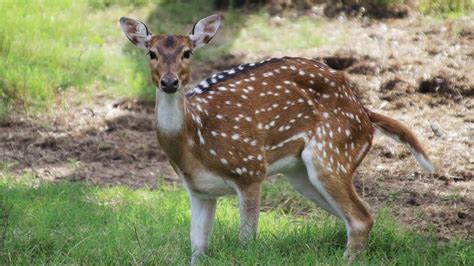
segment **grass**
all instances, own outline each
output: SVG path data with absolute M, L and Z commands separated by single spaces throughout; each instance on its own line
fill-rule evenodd
M 302 17 L 295 19 L 284 18 L 287 21 L 278 23 L 270 22 L 270 17 L 266 14 L 258 14 L 247 17 L 244 28 L 240 32 L 238 38 L 234 41 L 233 50 L 236 52 L 245 53 L 252 52 L 259 53 L 271 51 L 276 53 L 299 49 L 314 48 L 320 46 L 322 42 L 320 34 L 318 34 L 319 22 L 314 19 L 307 17 Z
M 4 170 L 0 175 L 0 264 L 14 265 L 21 264 L 135 264 L 184 265 L 189 262 L 190 248 L 189 238 L 190 214 L 188 196 L 181 187 L 165 185 L 156 190 L 145 188 L 134 190 L 124 187 L 100 187 L 77 183 L 60 182 L 56 183 L 38 182 L 35 176 L 28 175 L 16 180 Z M 286 182 L 280 180 L 264 185 L 262 205 L 271 207 L 262 212 L 258 239 L 243 248 L 238 243 L 238 212 L 235 197 L 221 199 L 218 204 L 217 218 L 208 254 L 203 260 L 203 265 L 237 264 L 248 265 L 262 264 L 267 265 L 307 265 L 311 264 L 340 265 L 345 241 L 345 230 L 343 224 L 315 208 L 289 189 Z M 413 231 L 402 230 L 385 210 L 380 212 L 370 238 L 368 250 L 355 265 L 471 265 L 474 261 L 473 243 L 456 240 L 446 243 L 438 242 L 433 236 L 417 234 Z M 302 207 L 306 208 L 304 216 L 298 214 Z
M 93 9 L 82 1 L 63 0 L 39 1 L 20 1 L 6 0 L 0 4 L 3 11 L 0 27 L 0 99 L 2 105 L 0 116 L 4 115 L 12 106 L 18 109 L 43 110 L 54 102 L 55 96 L 65 89 L 73 88 L 82 91 L 105 88 L 105 83 L 112 84 L 120 84 L 118 79 L 113 77 L 113 73 L 125 68 L 126 60 L 114 57 L 113 48 L 109 50 L 108 38 L 112 28 L 116 28 L 116 22 L 111 17 L 97 16 Z M 118 36 L 117 33 L 110 36 Z
M 408 2 L 411 0 L 370 0 L 366 2 L 382 6 L 389 6 L 399 4 L 403 4 Z
M 463 16 L 474 9 L 474 0 L 419 0 L 419 6 L 420 10 L 425 14 L 432 14 L 455 19 Z
M 34 114 L 42 112 L 49 109 L 63 91 L 73 89 L 79 95 L 90 95 L 103 91 L 117 95 L 127 96 L 149 100 L 154 100 L 154 88 L 150 81 L 145 51 L 135 47 L 124 37 L 117 23 L 118 17 L 127 16 L 139 18 L 147 22 L 154 33 L 187 33 L 195 21 L 214 13 L 212 1 L 204 0 L 191 1 L 145 0 L 126 1 L 122 0 L 97 0 L 81 1 L 65 0 L 21 1 L 7 0 L 0 3 L 1 10 L 7 10 L 2 15 L 0 26 L 0 120 L 4 119 L 9 113 L 26 110 Z M 298 18 L 279 26 L 270 25 L 270 17 L 260 14 L 242 14 L 234 9 L 225 13 L 225 22 L 219 35 L 208 48 L 195 52 L 195 61 L 199 62 L 217 59 L 227 54 L 254 53 L 264 51 L 282 51 L 319 46 L 320 39 L 316 32 L 318 25 L 312 18 Z
M 432 16 L 443 19 L 458 19 L 466 15 L 474 10 L 474 0 L 359 0 L 358 3 L 360 4 L 373 5 L 385 7 L 389 7 L 401 4 L 407 5 L 416 10 L 420 11 L 422 14 Z M 347 5 L 353 5 L 355 1 L 348 1 Z
M 213 1 L 207 0 L 186 1 L 152 0 L 90 0 L 86 1 L 58 0 L 18 1 L 6 0 L 0 2 L 0 6 L 3 11 L 0 27 L 0 122 L 13 112 L 27 111 L 35 115 L 51 108 L 64 90 L 73 90 L 87 101 L 83 95 L 93 95 L 99 92 L 144 99 L 152 101 L 154 97 L 154 88 L 150 81 L 145 52 L 131 45 L 122 34 L 117 24 L 117 19 L 125 15 L 142 19 L 147 22 L 154 33 L 186 33 L 196 20 L 216 12 L 213 8 Z M 318 30 L 321 26 L 317 19 L 308 17 L 286 18 L 281 21 L 273 20 L 265 12 L 256 13 L 231 9 L 224 13 L 225 19 L 221 31 L 209 48 L 201 49 L 195 53 L 194 60 L 198 63 L 221 58 L 228 54 L 262 54 L 277 53 L 284 54 L 289 51 L 317 47 L 323 43 Z M 420 0 L 419 9 L 424 13 L 455 19 L 473 10 L 474 5 L 473 0 L 436 0 L 432 1 Z M 380 5 L 410 2 L 403 0 L 371 0 Z
M 125 15 L 146 20 L 154 33 L 176 32 L 185 33 L 196 20 L 213 13 L 212 1 L 91 0 L 87 1 L 59 0 L 18 1 L 6 0 L 0 2 L 2 21 L 0 25 L 0 120 L 12 112 L 26 110 L 36 113 L 49 109 L 63 91 L 72 89 L 80 97 L 100 91 L 152 100 L 155 88 L 150 84 L 145 52 L 131 45 L 122 34 L 116 20 Z M 11 163 L 0 163 L 0 264 L 187 264 L 189 255 L 189 204 L 187 195 L 181 187 L 164 185 L 157 190 L 144 189 L 134 190 L 124 187 L 100 187 L 77 183 L 43 183 L 35 173 L 27 172 L 19 176 L 10 175 Z M 217 220 L 208 254 L 202 264 L 340 264 L 345 242 L 345 232 L 343 224 L 329 216 L 291 190 L 286 182 L 279 180 L 265 185 L 262 197 L 262 213 L 259 238 L 244 248 L 237 245 L 238 214 L 236 198 L 225 198 L 219 201 Z M 215 60 L 227 54 L 243 54 L 284 53 L 290 50 L 318 47 L 322 42 L 318 21 L 308 17 L 286 18 L 284 23 L 279 23 L 262 13 L 243 14 L 236 9 L 226 12 L 222 31 L 210 47 L 196 52 L 195 61 Z M 357 264 L 422 265 L 474 265 L 473 243 L 454 240 L 448 243 L 441 243 L 432 235 L 425 235 L 402 229 L 385 210 L 379 213 L 375 227 L 371 235 L 368 251 Z M 454 16 L 472 8 L 472 2 L 437 0 L 426 6 L 426 12 L 448 12 Z M 71 157 L 68 161 L 70 169 L 81 167 L 81 162 Z M 459 195 L 450 195 L 443 200 L 456 200 Z M 389 196 L 393 201 L 399 195 L 395 192 Z M 383 4 L 389 4 L 391 0 L 379 0 Z
M 47 110 L 54 102 L 58 94 L 67 89 L 77 90 L 79 94 L 84 94 L 107 90 L 116 94 L 150 99 L 150 85 L 147 68 L 135 68 L 136 61 L 147 62 L 144 51 L 127 52 L 129 44 L 117 24 L 118 18 L 128 15 L 147 19 L 151 10 L 158 9 L 168 1 L 156 1 L 144 0 L 127 1 L 115 0 L 100 0 L 78 1 L 69 0 L 33 1 L 19 1 L 7 0 L 0 3 L 3 13 L 0 28 L 0 119 L 12 111 L 27 110 L 35 113 Z

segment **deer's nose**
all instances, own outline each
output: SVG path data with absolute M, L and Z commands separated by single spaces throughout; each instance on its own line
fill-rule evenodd
M 163 91 L 167 93 L 175 93 L 177 90 L 179 86 L 179 82 L 177 77 L 173 75 L 166 75 L 162 77 L 160 82 L 160 86 Z

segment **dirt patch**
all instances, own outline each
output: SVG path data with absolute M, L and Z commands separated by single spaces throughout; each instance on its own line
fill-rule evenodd
M 465 25 L 459 32 L 460 36 L 469 40 L 474 40 L 474 26 L 470 25 Z
M 397 4 L 393 5 L 388 5 L 374 4 L 373 1 L 369 1 L 363 0 L 364 1 L 356 0 L 343 1 L 335 0 L 330 0 L 326 5 L 324 9 L 324 14 L 329 17 L 334 18 L 332 17 L 340 16 L 341 14 L 353 17 L 368 17 L 380 19 L 399 18 L 404 18 L 410 15 L 410 9 L 408 5 Z
M 407 81 L 395 76 L 396 77 L 391 77 L 386 80 L 382 83 L 379 90 L 383 93 L 380 97 L 380 99 L 394 104 L 393 109 L 399 109 L 404 107 L 406 102 L 404 96 L 411 94 L 415 92 L 415 88 Z
M 347 68 L 347 72 L 351 74 L 368 75 L 376 75 L 380 73 L 381 69 L 379 64 L 375 61 L 371 61 L 365 60 L 356 64 L 348 69 Z
M 452 97 L 455 99 L 460 99 L 461 95 L 460 91 L 455 86 L 454 82 L 450 79 L 444 76 L 440 75 L 426 80 L 422 80 L 419 85 L 418 91 L 422 93 L 430 93 Z
M 176 176 L 168 164 L 166 157 L 159 147 L 153 128 L 153 105 L 135 101 L 121 100 L 103 100 L 103 105 L 99 101 L 93 104 L 84 105 L 71 103 L 70 109 L 62 110 L 58 107 L 55 113 L 37 119 L 21 117 L 22 123 L 10 122 L 0 128 L 0 137 L 2 141 L 0 145 L 0 161 L 10 165 L 11 170 L 18 173 L 29 172 L 49 180 L 58 180 L 63 179 L 75 181 L 85 181 L 96 184 L 116 185 L 120 184 L 135 187 L 146 185 L 154 187 L 161 181 L 156 177 L 161 176 L 169 180 L 175 180 Z
M 350 67 L 360 60 L 353 55 L 354 54 L 350 54 L 347 52 L 338 52 L 333 56 L 329 56 L 321 58 L 314 58 L 323 62 L 332 68 L 338 70 L 344 70 Z
M 330 67 L 337 70 L 341 70 L 351 74 L 366 75 L 377 75 L 383 71 L 380 63 L 376 59 L 366 55 L 361 55 L 356 51 L 341 49 L 343 50 L 339 50 L 333 55 L 321 57 L 313 57 L 313 59 L 320 61 L 326 64 Z
M 474 97 L 474 87 L 471 82 L 468 81 L 468 78 L 462 76 L 457 78 L 456 75 L 443 73 L 431 78 L 422 80 L 419 83 L 418 91 L 422 93 L 429 93 L 441 96 L 449 97 L 458 102 L 463 96 L 468 97 Z
M 407 93 L 412 93 L 413 91 L 410 86 L 408 82 L 400 78 L 396 77 L 394 77 L 394 78 L 386 80 L 380 87 L 381 91 L 404 91 Z

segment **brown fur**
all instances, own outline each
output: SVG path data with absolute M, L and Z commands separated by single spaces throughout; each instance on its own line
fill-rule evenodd
M 161 35 L 157 36 L 153 36 L 149 50 L 157 54 L 157 60 L 150 60 L 149 64 L 152 80 L 155 86 L 159 87 L 160 81 L 163 76 L 169 74 L 177 77 L 180 82 L 180 86 L 183 87 L 189 82 L 191 67 L 191 60 L 183 58 L 184 51 L 192 49 L 192 44 L 187 36 L 179 35 Z
M 422 146 L 415 135 L 408 127 L 401 123 L 395 120 L 383 115 L 369 111 L 370 120 L 378 127 L 389 134 L 396 136 L 400 139 L 400 141 L 409 145 L 414 148 L 415 151 L 421 154 L 428 159 L 428 155 L 424 150 Z
M 203 146 L 195 145 L 191 152 L 210 168 L 237 183 L 249 183 L 264 178 L 267 166 L 289 154 L 300 155 L 305 143 L 300 139 L 289 142 L 274 150 L 265 150 L 265 147 L 277 145 L 301 132 L 308 132 L 308 138 L 319 137 L 315 129 L 319 126 L 326 131 L 333 130 L 333 147 L 343 147 L 348 142 L 351 161 L 343 153 L 335 154 L 333 150 L 327 149 L 327 156 L 333 156 L 347 167 L 347 172 L 352 172 L 360 162 L 355 160 L 355 153 L 362 147 L 358 140 L 370 143 L 374 131 L 365 110 L 355 98 L 345 79 L 344 75 L 336 72 L 331 73 L 328 67 L 315 61 L 301 58 L 285 58 L 265 63 L 247 72 L 240 73 L 231 78 L 212 85 L 207 92 L 187 98 L 189 105 L 188 126 L 189 134 L 193 135 L 194 142 L 199 144 L 198 128 L 192 119 L 192 114 L 200 118 L 202 125 L 200 131 L 206 142 Z M 279 76 L 262 79 L 262 74 L 272 69 L 280 69 Z M 341 112 L 351 112 L 360 117 L 361 123 L 356 124 Z M 263 156 L 264 160 L 243 161 L 243 155 Z M 314 74 L 314 78 L 308 79 L 297 74 L 299 70 Z M 248 172 L 241 175 L 231 171 L 244 165 Z M 236 85 L 237 92 L 230 91 L 232 84 L 241 79 L 241 85 Z M 213 148 L 219 156 L 212 156 L 207 149 Z M 258 143 L 254 146 L 242 140 L 248 139 Z M 295 70 L 290 69 L 282 70 L 281 66 L 294 66 Z M 253 86 L 253 91 L 246 93 L 242 90 Z M 239 140 L 232 140 L 232 134 L 239 134 Z M 329 115 L 329 120 L 321 116 L 326 110 Z M 222 157 L 230 163 L 223 165 L 220 161 Z M 280 131 L 279 127 L 292 126 L 287 130 Z M 350 130 L 351 137 L 346 136 L 345 130 Z M 219 91 L 218 87 L 225 87 L 227 91 Z M 354 148 L 350 149 L 351 140 L 354 140 Z M 329 87 L 327 83 L 334 82 L 334 87 Z M 337 126 L 341 127 L 342 133 L 337 132 Z M 250 80 L 251 76 L 258 77 L 255 81 Z M 256 115 L 255 110 L 265 110 Z M 340 91 L 339 98 L 333 94 Z M 208 102 L 197 102 L 203 98 Z M 251 175 L 250 171 L 261 173 Z M 217 119 L 217 115 L 222 115 L 222 119 Z M 334 111 L 339 106 L 341 111 Z M 211 91 L 218 93 L 212 96 Z M 310 84 L 309 80 L 313 80 L 314 84 Z M 284 80 L 291 83 L 285 85 Z M 262 87 L 262 82 L 268 83 Z M 238 130 L 232 127 L 239 126 Z M 219 134 L 214 136 L 213 131 Z M 322 78 L 317 73 L 323 74 Z M 353 98 L 348 98 L 345 93 Z M 222 132 L 227 137 L 222 137 Z M 202 111 L 195 107 L 199 106 Z M 247 99 L 242 98 L 243 94 Z M 280 85 L 280 89 L 275 88 Z M 261 124 L 262 128 L 257 127 Z

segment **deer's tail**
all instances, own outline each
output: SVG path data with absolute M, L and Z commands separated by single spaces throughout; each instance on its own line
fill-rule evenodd
M 422 168 L 423 167 L 427 172 L 433 173 L 435 169 L 429 158 L 415 135 L 408 127 L 401 123 L 395 120 L 383 115 L 376 113 L 367 110 L 371 121 L 376 129 L 385 135 L 399 142 L 404 144 L 411 152 L 414 156 Z

